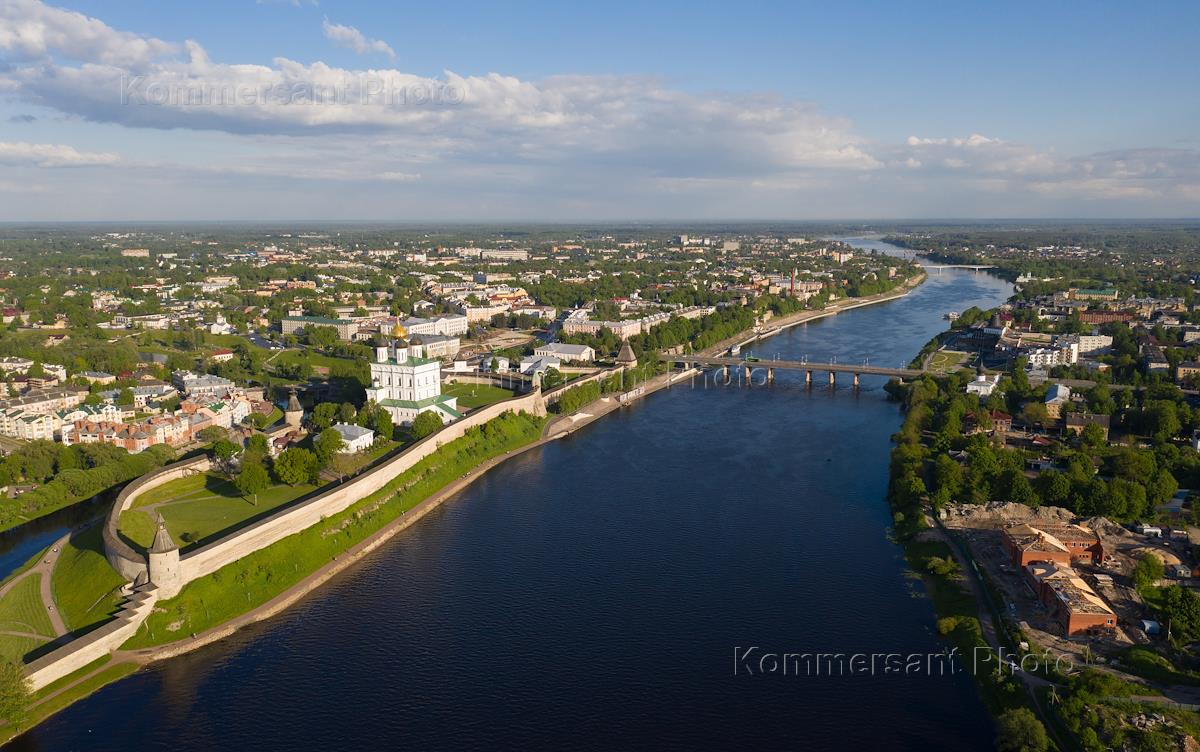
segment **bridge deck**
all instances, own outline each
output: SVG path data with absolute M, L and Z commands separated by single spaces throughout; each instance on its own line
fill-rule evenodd
M 778 360 L 768 360 L 748 361 L 743 358 L 715 356 L 677 355 L 673 356 L 661 356 L 661 360 L 704 366 L 720 366 L 782 369 L 787 370 L 822 371 L 838 373 L 851 373 L 863 375 L 877 375 L 901 378 L 916 378 L 922 376 L 925 371 L 915 369 L 901 368 L 891 368 L 861 364 L 849 364 Z

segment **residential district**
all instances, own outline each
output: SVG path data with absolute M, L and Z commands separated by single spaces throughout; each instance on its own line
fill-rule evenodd
M 150 650 L 215 628 L 249 608 L 244 603 L 219 613 L 191 598 L 188 582 L 212 584 L 216 565 L 256 552 L 267 555 L 297 530 L 325 530 L 304 545 L 335 556 L 344 530 L 359 543 L 449 481 L 543 436 L 547 408 L 569 427 L 576 411 L 610 394 L 624 400 L 690 354 L 738 356 L 738 342 L 838 308 L 844 298 L 870 301 L 898 295 L 948 265 L 1004 276 L 1016 284 L 1014 297 L 994 310 L 945 311 L 947 326 L 887 390 L 906 410 L 893 455 L 890 495 L 897 535 L 935 593 L 939 631 L 955 644 L 1072 663 L 1070 670 L 1016 670 L 975 676 L 993 712 L 1029 705 L 1050 729 L 1098 750 L 1131 739 L 1191 738 L 1200 727 L 1189 707 L 1200 703 L 1199 515 L 1190 488 L 1200 487 L 1200 318 L 1188 262 L 1196 248 L 1164 248 L 1151 230 L 1122 252 L 1026 241 L 1007 231 L 962 238 L 939 228 L 887 236 L 910 253 L 864 252 L 823 232 L 729 228 L 687 234 L 650 228 L 620 232 L 537 228 L 508 232 L 354 229 L 297 231 L 182 229 L 29 233 L 0 241 L 0 375 L 0 527 L 11 528 L 96 497 L 104 506 L 105 522 L 55 544 L 44 565 L 16 572 L 0 589 L 0 608 L 49 609 L 54 618 L 0 638 L 4 658 L 32 677 L 34 694 L 59 685 L 115 645 Z M 259 607 L 280 595 L 286 582 L 246 586 Z M 34 582 L 49 577 L 57 603 L 44 604 Z M 1165 697 L 1149 710 L 1113 698 Z M 439 454 L 443 440 L 464 449 Z

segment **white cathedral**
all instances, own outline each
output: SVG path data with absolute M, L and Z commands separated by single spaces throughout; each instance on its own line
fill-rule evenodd
M 445 424 L 462 416 L 456 409 L 456 398 L 441 394 L 440 364 L 438 360 L 426 358 L 424 346 L 418 336 L 406 341 L 407 331 L 398 324 L 393 331 L 393 338 L 388 344 L 376 347 L 375 360 L 370 366 L 372 385 L 366 389 L 367 398 L 385 408 L 397 424 L 410 425 L 421 412 L 435 412 Z

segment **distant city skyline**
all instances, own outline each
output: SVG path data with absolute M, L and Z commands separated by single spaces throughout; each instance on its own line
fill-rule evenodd
M 967 6 L 858 3 L 851 7 L 758 3 L 707 7 L 669 1 L 648 9 L 625 1 L 580 8 L 548 3 L 398 7 L 310 0 L 223 0 L 207 3 L 0 0 L 0 221 L 315 220 L 433 221 L 773 220 L 1046 217 L 1200 217 L 1200 94 L 1195 83 L 1200 6 L 1190 3 Z

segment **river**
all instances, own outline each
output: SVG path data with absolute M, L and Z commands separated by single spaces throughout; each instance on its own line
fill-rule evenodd
M 765 675 L 734 659 L 736 648 L 783 653 L 931 654 L 941 651 L 932 606 L 889 536 L 890 517 L 885 498 L 890 442 L 902 419 L 877 378 L 864 377 L 862 389 L 803 388 L 799 374 L 780 373 L 772 388 L 682 384 L 497 468 L 450 502 L 278 618 L 244 630 L 226 641 L 148 668 L 76 704 L 13 743 L 14 749 L 87 750 L 251 748 L 261 750 L 370 748 L 455 749 L 775 748 L 951 750 L 991 748 L 993 727 L 967 675 Z M 799 326 L 755 345 L 756 355 L 894 364 L 908 361 L 944 325 L 944 312 L 996 305 L 1010 294 L 1010 285 L 985 274 L 945 270 L 905 298 Z M 885 249 L 878 241 L 854 239 L 856 246 Z

